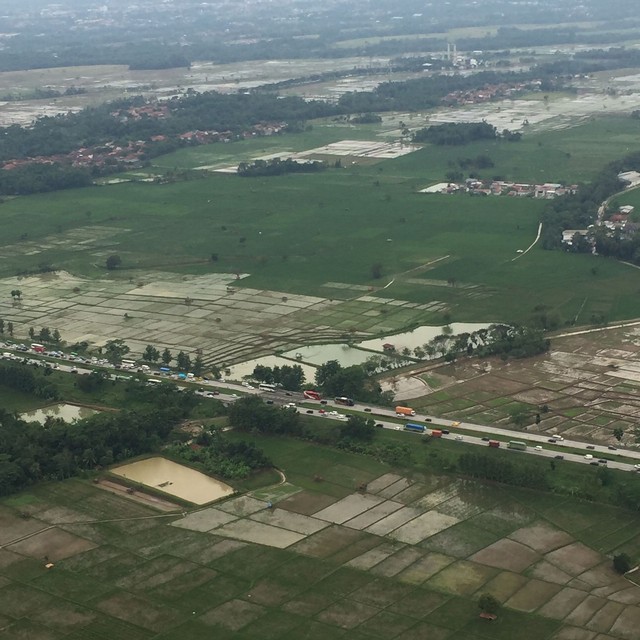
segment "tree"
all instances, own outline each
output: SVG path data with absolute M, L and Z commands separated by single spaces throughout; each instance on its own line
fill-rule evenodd
M 620 427 L 616 427 L 613 431 L 613 435 L 619 443 L 621 441 L 624 434 L 624 429 Z
M 58 329 L 54 329 L 54 330 L 51 337 L 53 342 L 58 345 L 61 341 L 61 335 Z
M 482 612 L 488 614 L 492 615 L 496 615 L 500 607 L 499 601 L 492 595 L 488 593 L 483 593 L 480 597 L 478 601 L 478 605 Z
M 30 327 L 28 331 L 29 337 L 33 340 L 35 337 L 35 331 L 34 327 Z
M 632 561 L 628 554 L 623 552 L 614 556 L 613 560 L 613 564 L 614 570 L 618 573 L 622 575 L 628 572 L 632 567 Z
M 106 260 L 106 268 L 109 270 L 115 270 L 121 265 L 122 261 L 119 255 L 115 254 L 111 254 L 113 255 L 108 256 Z
M 157 362 L 160 358 L 160 354 L 159 350 L 152 345 L 147 345 L 143 353 L 143 359 L 148 362 Z
M 519 427 L 523 427 L 530 422 L 530 415 L 529 411 L 526 407 L 520 406 L 513 409 L 510 413 L 510 421 Z
M 14 327 L 13 322 L 8 322 L 7 325 L 7 329 L 10 336 L 13 337 L 14 331 Z
M 17 289 L 10 291 L 10 295 L 15 299 L 21 299 L 22 295 L 22 294 L 21 290 Z
M 380 262 L 376 262 L 372 264 L 371 269 L 371 275 L 372 279 L 379 279 L 382 277 L 383 273 L 383 268 L 381 263 Z
M 204 364 L 201 355 L 198 354 L 195 359 L 193 363 L 193 367 L 192 367 L 194 375 L 199 376 L 201 376 L 204 371 Z
M 161 360 L 164 365 L 168 366 L 173 359 L 173 357 L 171 353 L 168 348 L 165 348 L 161 356 Z
M 182 371 L 188 371 L 191 367 L 191 360 L 189 356 L 182 351 L 180 351 L 177 356 L 176 362 L 178 369 Z
M 358 440 L 368 442 L 372 440 L 375 434 L 375 422 L 371 419 L 366 420 L 363 416 L 351 415 L 346 422 L 341 425 L 340 430 L 341 437 L 344 438 Z
M 4 334 L 5 326 L 4 320 L 0 319 L 0 334 Z
M 333 376 L 339 372 L 343 368 L 337 360 L 330 360 L 319 366 L 317 370 L 316 369 L 315 380 L 317 385 L 322 387 L 327 379 Z
M 115 340 L 110 340 L 105 344 L 104 351 L 108 360 L 113 363 L 120 362 L 124 356 L 131 350 L 129 348 L 122 339 L 113 339 Z
M 42 342 L 50 342 L 51 340 L 51 330 L 47 327 L 43 327 L 40 331 L 38 335 L 38 339 Z

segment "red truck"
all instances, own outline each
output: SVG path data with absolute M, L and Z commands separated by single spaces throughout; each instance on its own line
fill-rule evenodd
M 304 390 L 303 393 L 304 398 L 312 400 L 316 400 L 318 401 L 322 399 L 321 395 L 316 391 L 314 390 Z
M 488 446 L 494 448 L 500 448 L 500 441 L 494 440 L 489 440 L 488 442 Z
M 431 431 L 431 436 L 435 438 L 441 438 L 443 434 L 442 430 L 435 430 L 435 429 Z

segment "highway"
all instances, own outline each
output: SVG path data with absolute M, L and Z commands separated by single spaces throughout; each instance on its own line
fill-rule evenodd
M 13 345 L 4 345 L 5 353 L 10 353 L 12 359 L 42 366 L 48 364 L 56 370 L 84 376 L 97 369 L 106 371 L 112 379 L 128 378 L 133 375 L 142 375 L 149 380 L 164 380 L 173 382 L 185 388 L 195 388 L 196 394 L 208 398 L 214 398 L 226 403 L 233 402 L 243 395 L 259 395 L 266 401 L 277 405 L 296 404 L 301 412 L 312 411 L 315 416 L 321 408 L 327 411 L 324 415 L 327 419 L 340 420 L 341 418 L 328 412 L 353 411 L 372 418 L 386 429 L 403 431 L 402 426 L 395 422 L 387 422 L 385 418 L 399 419 L 394 410 L 367 404 L 357 404 L 347 408 L 331 399 L 316 401 L 305 398 L 302 393 L 279 390 L 272 392 L 262 391 L 251 385 L 228 382 L 221 380 L 202 380 L 177 379 L 175 375 L 167 376 L 158 371 L 140 371 L 136 369 L 119 369 L 105 362 L 70 361 L 66 358 L 57 358 L 28 351 L 17 351 Z M 446 419 L 435 416 L 417 414 L 404 420 L 424 424 L 428 435 L 432 428 L 445 429 L 452 433 L 442 435 L 443 439 L 459 440 L 460 431 L 477 433 L 478 435 L 462 434 L 462 442 L 487 447 L 486 437 L 492 436 L 504 440 L 526 440 L 530 443 L 539 443 L 543 450 L 536 450 L 533 444 L 524 453 L 541 457 L 554 458 L 561 456 L 565 460 L 587 464 L 606 457 L 608 468 L 630 471 L 636 471 L 633 464 L 609 459 L 613 456 L 619 455 L 640 462 L 640 452 L 626 449 L 611 449 L 603 445 L 595 445 L 573 440 L 555 441 L 552 446 L 584 451 L 584 454 L 547 449 L 552 434 L 539 434 Z M 421 437 L 420 433 L 406 432 L 407 437 Z M 594 459 L 586 459 L 584 455 L 592 455 Z M 230 393 L 219 392 L 221 388 Z M 500 443 L 505 448 L 507 443 Z

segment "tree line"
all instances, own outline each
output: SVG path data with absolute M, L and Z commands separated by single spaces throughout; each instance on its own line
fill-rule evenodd
M 316 173 L 326 169 L 326 163 L 319 161 L 302 162 L 289 158 L 283 160 L 280 158 L 272 158 L 274 159 L 264 160 L 259 159 L 250 163 L 242 162 L 238 165 L 237 172 L 240 177 L 255 177 L 276 176 L 291 173 Z
M 476 122 L 472 123 L 447 123 L 426 127 L 415 132 L 412 137 L 414 142 L 428 142 L 433 144 L 442 146 L 447 145 L 463 145 L 480 140 L 496 140 L 499 136 L 496 127 L 486 122 Z
M 549 201 L 541 215 L 543 226 L 541 237 L 541 243 L 544 249 L 557 249 L 562 248 L 562 232 L 567 229 L 585 229 L 596 221 L 600 205 L 613 195 L 623 189 L 623 185 L 618 178 L 619 173 L 640 168 L 640 152 L 634 152 L 621 159 L 609 163 L 588 183 L 580 184 L 575 194 L 568 194 Z M 601 247 L 604 255 L 615 255 L 616 249 L 614 241 L 610 246 L 605 242 L 601 242 Z

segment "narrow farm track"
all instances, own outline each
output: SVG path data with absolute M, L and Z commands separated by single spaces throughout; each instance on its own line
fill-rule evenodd
M 531 245 L 524 251 L 520 254 L 519 254 L 510 261 L 512 262 L 520 258 L 525 255 L 536 245 L 540 238 L 542 229 L 542 222 L 540 222 L 539 225 L 536 238 L 535 239 Z

